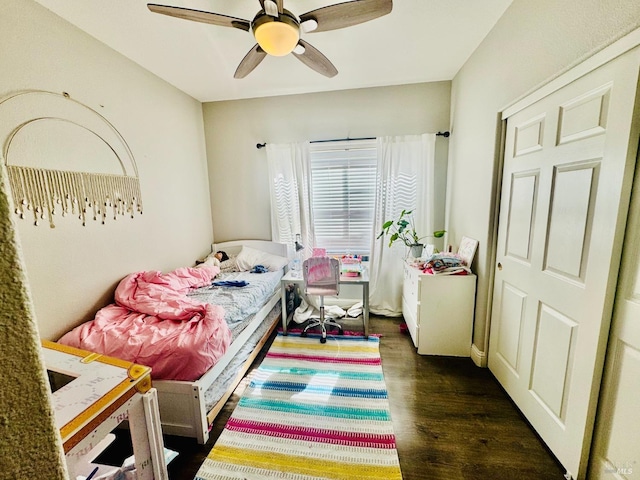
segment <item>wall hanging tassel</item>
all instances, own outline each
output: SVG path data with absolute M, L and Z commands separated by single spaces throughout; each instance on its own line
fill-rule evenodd
M 35 226 L 47 218 L 51 228 L 55 228 L 54 215 L 76 215 L 84 227 L 88 215 L 104 224 L 112 212 L 114 221 L 119 216 L 129 215 L 133 218 L 136 211 L 142 215 L 141 189 L 134 157 L 126 141 L 114 126 L 102 115 L 88 106 L 71 98 L 69 94 L 34 90 L 18 92 L 0 100 L 0 166 L 6 166 L 16 213 L 21 219 L 31 210 Z M 91 139 L 91 146 L 106 147 L 120 167 L 123 174 L 105 173 L 94 173 L 42 168 L 16 164 L 16 159 L 20 162 L 33 159 L 24 154 L 20 146 L 27 144 L 23 139 L 42 131 L 49 124 L 65 127 L 65 132 L 82 132 L 82 139 Z M 87 162 L 96 167 L 94 159 L 88 157 Z M 18 145 L 17 152 L 11 149 L 12 144 Z M 10 152 L 14 163 L 9 162 Z M 14 142 L 15 137 L 20 137 L 20 141 Z M 114 171 L 111 164 L 108 171 Z M 29 132 L 21 137 L 23 131 Z M 104 157 L 97 157 L 104 161 Z
M 23 219 L 26 210 L 32 211 L 35 225 L 39 224 L 40 220 L 48 219 L 51 228 L 55 228 L 54 217 L 59 210 L 62 216 L 69 214 L 76 214 L 85 226 L 87 211 L 92 211 L 94 220 L 100 219 L 104 225 L 110 208 L 113 212 L 113 218 L 130 214 L 133 219 L 135 211 L 142 214 L 139 180 L 135 177 L 121 175 L 101 174 L 40 169 L 28 167 L 9 165 L 7 169 L 16 213 Z

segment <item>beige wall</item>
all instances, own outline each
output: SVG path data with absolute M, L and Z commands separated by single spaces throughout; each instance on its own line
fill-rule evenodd
M 22 90 L 35 89 L 69 93 L 71 97 L 97 111 L 116 127 L 129 145 L 138 167 L 145 213 L 131 218 L 107 219 L 105 226 L 90 219 L 85 228 L 74 217 L 56 218 L 56 229 L 50 229 L 46 221 L 36 228 L 30 220 L 17 220 L 18 228 L 41 337 L 54 340 L 75 325 L 93 317 L 96 310 L 111 301 L 114 288 L 123 276 L 137 270 L 170 270 L 180 266 L 192 265 L 195 259 L 209 252 L 212 232 L 207 169 L 201 104 L 72 26 L 31 0 L 0 0 L 0 17 L 2 72 L 0 79 L 0 99 Z M 52 150 L 60 169 L 65 169 L 64 154 Z M 92 171 L 92 157 L 87 157 L 87 170 Z M 11 157 L 12 164 L 19 164 L 21 159 Z
M 409 85 L 232 101 L 207 103 L 203 106 L 210 177 L 213 226 L 216 241 L 244 238 L 271 239 L 269 189 L 267 179 L 266 151 L 256 149 L 256 144 L 264 142 L 279 143 L 313 140 L 427 133 L 446 130 L 449 123 L 450 81 Z M 438 196 L 443 200 L 437 209 L 442 219 L 436 219 L 436 226 L 444 223 L 444 197 L 448 140 L 438 137 L 437 145 L 438 165 Z
M 640 25 L 640 3 L 636 0 L 539 0 L 535 1 L 515 0 L 487 37 L 454 78 L 452 89 L 451 139 L 449 156 L 448 219 L 449 243 L 457 244 L 463 234 L 478 239 L 480 243 L 475 265 L 478 277 L 474 343 L 481 351 L 485 351 L 489 291 L 492 263 L 488 250 L 494 239 L 493 220 L 497 170 L 498 114 L 502 108 L 548 79 L 557 75 Z

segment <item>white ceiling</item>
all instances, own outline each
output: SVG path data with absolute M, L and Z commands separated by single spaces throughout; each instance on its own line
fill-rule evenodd
M 147 9 L 145 0 L 35 0 L 45 7 L 201 102 L 436 81 L 451 80 L 513 0 L 395 0 L 391 14 L 360 25 L 327 32 L 303 34 L 303 38 L 317 48 L 332 61 L 340 73 L 333 78 L 327 78 L 308 68 L 292 55 L 284 57 L 268 57 L 244 79 L 236 80 L 233 76 L 238 64 L 255 43 L 252 33 L 236 29 L 203 24 L 152 13 Z M 251 20 L 260 8 L 258 0 L 151 0 L 157 3 L 209 11 Z M 285 8 L 298 15 L 314 9 L 340 2 L 342 0 L 284 0 Z

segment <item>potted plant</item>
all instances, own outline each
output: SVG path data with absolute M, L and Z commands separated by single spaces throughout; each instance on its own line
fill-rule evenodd
M 409 248 L 412 256 L 416 258 L 421 256 L 424 245 L 420 241 L 429 237 L 440 238 L 447 232 L 443 230 L 434 231 L 432 235 L 419 236 L 415 228 L 414 220 L 412 215 L 412 211 L 408 211 L 403 209 L 398 218 L 394 220 L 389 220 L 384 223 L 381 231 L 377 239 L 389 234 L 389 248 L 398 240 Z

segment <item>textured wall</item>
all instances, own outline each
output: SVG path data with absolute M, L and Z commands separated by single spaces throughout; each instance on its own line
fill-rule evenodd
M 6 170 L 3 166 L 0 170 L 0 286 L 0 366 L 0 460 L 0 480 L 41 479 L 54 480 L 67 478 L 61 442 L 49 400 L 49 388 L 41 358 L 40 345 L 33 309 L 24 273 L 8 198 Z

